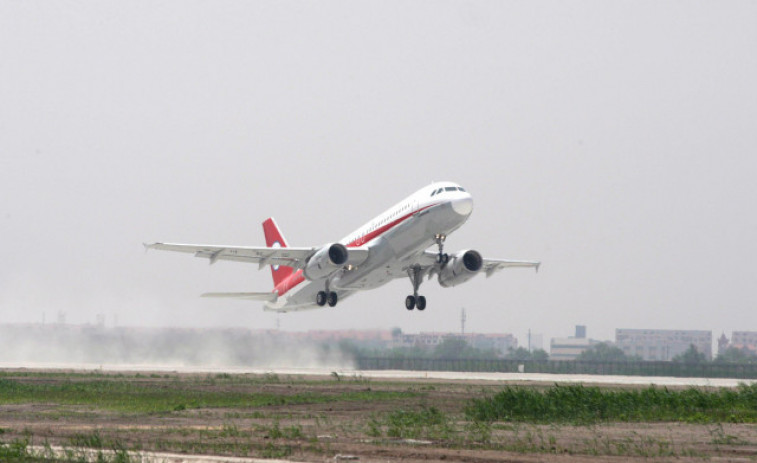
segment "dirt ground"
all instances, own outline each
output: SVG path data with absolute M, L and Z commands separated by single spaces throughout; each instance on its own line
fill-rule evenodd
M 703 461 L 757 461 L 757 424 L 613 423 L 587 426 L 498 423 L 477 426 L 465 419 L 463 411 L 468 399 L 496 392 L 502 384 L 455 381 L 408 380 L 384 382 L 375 379 L 326 377 L 322 378 L 277 377 L 247 382 L 206 381 L 196 387 L 219 392 L 267 393 L 282 397 L 308 394 L 338 398 L 330 402 L 290 405 L 265 405 L 253 407 L 217 407 L 182 409 L 167 413 L 123 413 L 91 406 L 48 403 L 42 397 L 30 403 L 0 404 L 0 441 L 7 442 L 26 438 L 33 445 L 93 446 L 197 454 L 261 457 L 318 462 L 352 459 L 363 462 L 496 462 Z M 442 418 L 432 424 L 412 422 L 396 424 L 399 411 L 418 411 L 437 410 Z M 134 376 L 128 373 L 114 380 L 136 382 L 162 388 L 175 384 L 176 378 Z M 389 400 L 337 400 L 346 393 L 375 392 L 401 392 Z M 19 376 L 18 381 L 53 383 L 72 378 Z M 190 381 L 193 375 L 179 375 Z

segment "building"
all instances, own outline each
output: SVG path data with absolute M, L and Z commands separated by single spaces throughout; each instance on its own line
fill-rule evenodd
M 552 338 L 550 344 L 550 352 L 549 356 L 550 360 L 576 360 L 583 352 L 601 341 L 585 338 L 567 337 L 569 338 Z
M 586 337 L 586 325 L 576 325 L 575 330 L 575 336 L 564 338 L 552 338 L 550 344 L 550 360 L 575 360 L 587 349 L 600 342 Z
M 628 356 L 637 356 L 646 361 L 653 361 L 657 360 L 668 361 L 685 352 L 693 345 L 699 352 L 704 354 L 708 360 L 712 360 L 712 332 L 701 330 L 670 330 L 648 329 L 616 329 L 616 345 Z
M 733 331 L 730 343 L 730 347 L 734 347 L 739 349 L 748 350 L 754 353 L 757 353 L 757 332 L 753 331 Z

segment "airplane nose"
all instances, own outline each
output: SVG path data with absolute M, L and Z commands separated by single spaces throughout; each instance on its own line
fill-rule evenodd
M 473 207 L 473 202 L 471 197 L 467 197 L 465 198 L 455 199 L 451 202 L 453 210 L 458 214 L 463 216 L 467 216 L 471 214 Z

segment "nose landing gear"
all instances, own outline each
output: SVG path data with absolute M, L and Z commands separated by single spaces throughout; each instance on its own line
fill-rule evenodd
M 442 234 L 436 234 L 434 237 L 436 243 L 439 249 L 437 256 L 436 263 L 444 265 L 449 261 L 449 255 L 443 252 L 443 244 L 446 239 L 446 235 Z

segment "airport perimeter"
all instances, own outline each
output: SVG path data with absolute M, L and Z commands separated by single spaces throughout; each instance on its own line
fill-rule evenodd
M 115 367 L 84 365 L 36 365 L 34 369 L 5 364 L 0 372 L 0 437 L 3 461 L 186 461 L 252 461 L 257 458 L 291 461 L 528 461 L 554 461 L 577 462 L 661 460 L 666 461 L 753 461 L 757 454 L 757 427 L 750 400 L 757 400 L 754 386 L 738 385 L 754 383 L 737 379 L 566 375 L 530 373 L 474 373 L 415 371 L 372 371 L 313 369 L 262 370 L 123 365 Z M 692 401 L 692 411 L 709 396 L 729 398 L 742 393 L 747 408 L 733 402 L 730 409 L 692 413 L 679 407 L 674 415 L 655 415 L 642 419 L 632 413 L 622 418 L 518 418 L 477 419 L 470 409 L 476 400 L 490 399 L 506 389 L 524 394 L 526 401 L 544 394 L 561 394 L 563 404 L 574 394 L 612 394 L 623 391 Z

